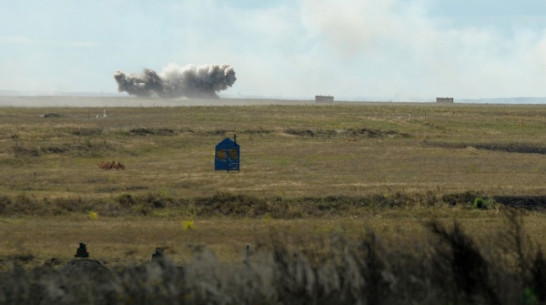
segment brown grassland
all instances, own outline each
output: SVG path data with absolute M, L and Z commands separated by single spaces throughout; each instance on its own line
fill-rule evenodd
M 546 246 L 544 203 L 546 192 L 546 105 L 463 105 L 364 103 L 338 103 L 330 105 L 268 105 L 107 108 L 107 117 L 96 117 L 104 112 L 102 108 L 0 108 L 0 261 L 16 260 L 31 267 L 54 258 L 65 262 L 72 258 L 79 242 L 87 243 L 91 256 L 110 264 L 147 261 L 156 247 L 164 247 L 168 256 L 176 262 L 187 260 L 195 247 L 206 245 L 223 261 L 241 261 L 246 243 L 256 247 L 273 231 L 288 235 L 296 248 L 322 236 L 337 232 L 353 239 L 373 230 L 384 244 L 391 247 L 410 248 L 430 236 L 423 223 L 434 218 L 449 224 L 455 219 L 480 242 L 488 243 L 505 224 L 505 206 L 527 204 L 522 214 L 527 234 L 541 246 Z M 216 143 L 235 134 L 241 147 L 241 172 L 214 172 L 213 148 Z M 113 161 L 123 163 L 124 169 L 102 169 L 100 164 Z M 488 209 L 474 209 L 473 204 L 477 197 L 484 198 Z M 183 221 L 193 221 L 193 226 L 183 228 Z

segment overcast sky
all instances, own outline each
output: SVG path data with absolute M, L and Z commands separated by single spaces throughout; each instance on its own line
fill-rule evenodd
M 232 64 L 238 78 L 233 87 L 219 94 L 226 96 L 256 96 L 312 99 L 315 94 L 325 94 L 347 99 L 372 98 L 387 100 L 433 99 L 437 96 L 452 96 L 456 98 L 523 97 L 546 96 L 546 0 L 329 0 L 180 0 L 176 1 L 112 0 L 0 0 L 0 90 L 14 90 L 28 92 L 89 92 L 116 93 L 118 88 L 112 74 L 117 70 L 140 73 L 144 67 L 159 71 L 169 64 Z

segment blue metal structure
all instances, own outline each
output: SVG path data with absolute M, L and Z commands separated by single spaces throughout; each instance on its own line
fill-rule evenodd
M 227 170 L 225 171 L 235 170 L 240 171 L 240 146 L 236 142 L 236 137 L 234 141 L 229 138 L 226 138 L 216 145 L 215 150 L 215 170 Z

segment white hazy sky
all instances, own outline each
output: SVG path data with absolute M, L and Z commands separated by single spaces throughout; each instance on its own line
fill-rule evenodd
M 311 99 L 315 94 L 326 94 L 348 99 L 377 98 L 388 100 L 432 99 L 437 96 L 452 96 L 458 98 L 521 97 L 546 96 L 546 0 L 536 0 L 258 0 L 156 0 L 0 0 L 0 90 L 14 90 L 28 92 L 118 92 L 112 75 L 117 70 L 140 73 L 144 67 L 160 71 L 170 63 L 189 64 L 227 63 L 233 65 L 238 78 L 233 87 L 219 94 L 229 96 L 255 96 Z

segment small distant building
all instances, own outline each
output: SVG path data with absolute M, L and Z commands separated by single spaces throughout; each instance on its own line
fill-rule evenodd
M 454 103 L 454 98 L 450 97 L 437 97 L 436 100 L 437 103 Z
M 227 170 L 225 171 L 235 170 L 240 171 L 240 146 L 236 142 L 236 136 L 233 141 L 229 138 L 226 138 L 216 145 L 215 150 L 215 170 Z
M 328 96 L 316 95 L 315 97 L 315 101 L 318 103 L 333 103 L 334 101 L 334 97 L 332 96 Z

